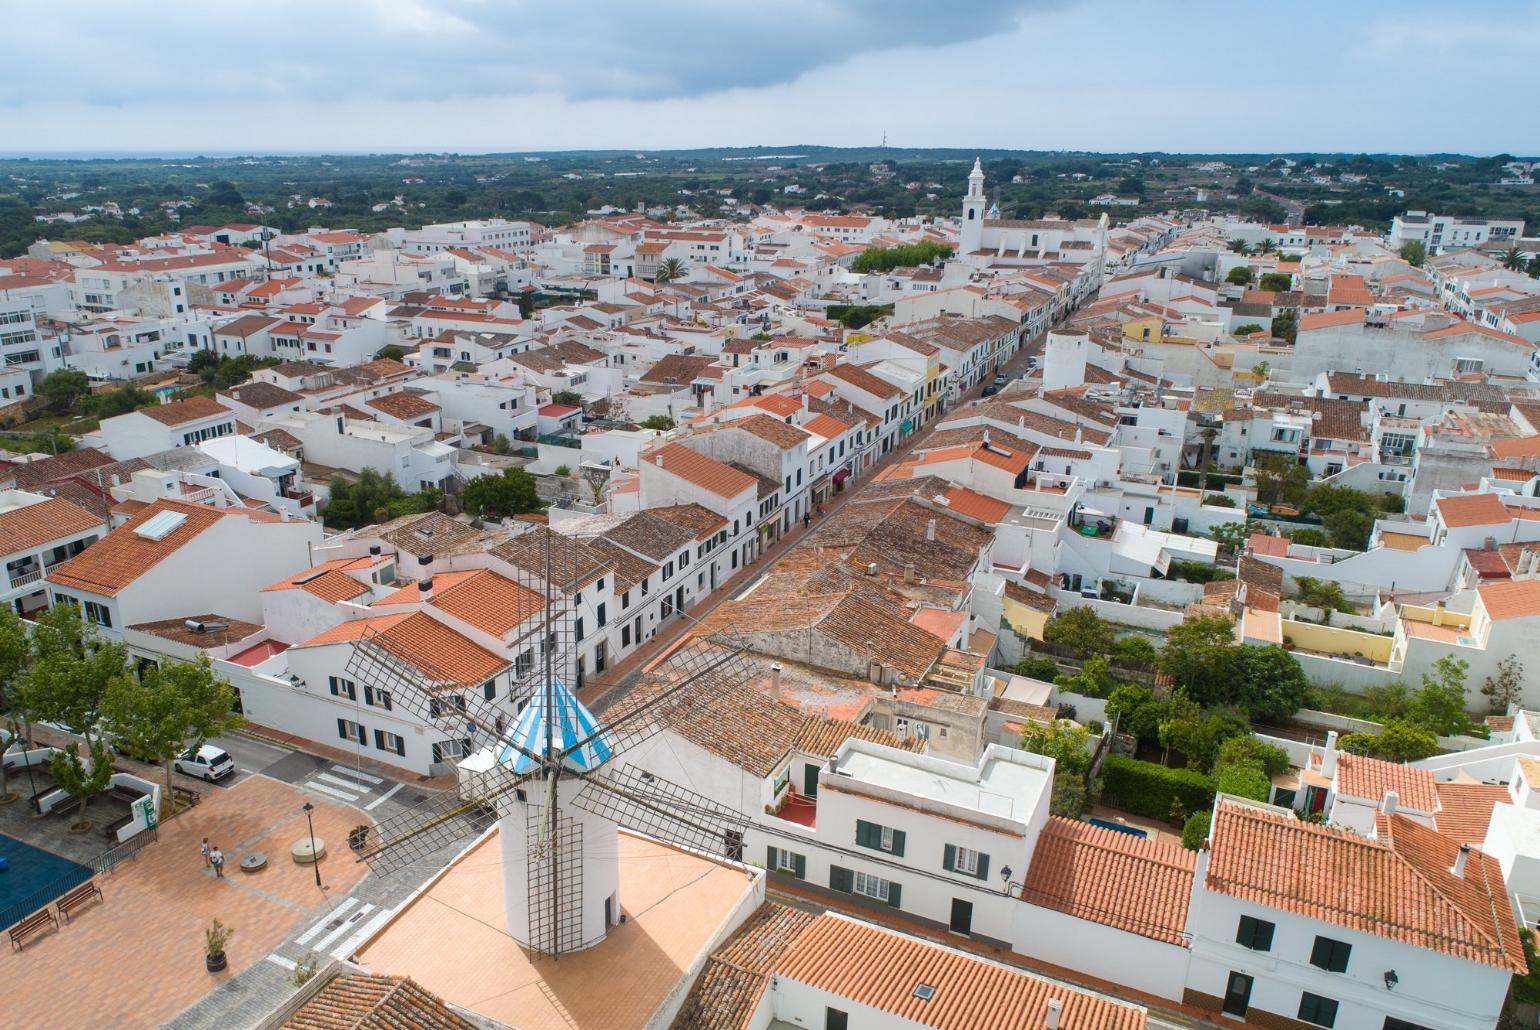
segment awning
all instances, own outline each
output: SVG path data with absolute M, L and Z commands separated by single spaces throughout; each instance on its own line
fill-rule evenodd
M 838 469 L 833 475 L 833 481 L 836 485 L 841 483 L 850 476 L 851 472 L 849 466 Z
M 914 427 L 913 419 L 905 419 L 901 425 L 901 432 L 908 433 L 912 431 Z

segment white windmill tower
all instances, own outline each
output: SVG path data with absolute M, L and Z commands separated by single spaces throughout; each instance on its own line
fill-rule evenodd
M 452 737 L 484 737 L 483 746 L 459 765 L 459 788 L 383 821 L 359 853 L 378 869 L 396 868 L 499 825 L 507 932 L 536 955 L 557 956 L 597 944 L 620 917 L 618 828 L 622 826 L 695 850 L 741 859 L 747 820 L 737 812 L 621 760 L 625 753 L 668 725 L 676 712 L 709 706 L 714 697 L 750 675 L 741 650 L 680 648 L 653 668 L 650 688 L 619 701 L 600 722 L 568 688 L 576 665 L 574 596 L 601 571 L 591 566 L 592 552 L 546 529 L 534 536 L 541 550 L 539 570 L 519 577 L 524 586 L 544 596 L 543 609 L 512 646 L 540 656 L 525 667 L 515 666 L 515 718 L 504 732 L 484 733 L 502 722 L 478 691 L 454 691 L 452 679 L 394 651 L 385 637 L 368 634 L 356 644 L 348 672 L 355 681 L 390 693 L 394 704 L 411 710 Z

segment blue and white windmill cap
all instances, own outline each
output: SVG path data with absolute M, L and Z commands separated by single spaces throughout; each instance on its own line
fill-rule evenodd
M 566 757 L 563 764 L 576 771 L 588 771 L 598 768 L 613 755 L 611 744 L 600 732 L 601 728 L 597 719 L 565 686 L 561 679 L 553 679 L 550 690 L 537 689 L 510 729 L 503 736 L 497 757 L 498 763 L 507 765 L 516 773 L 527 772 L 536 766 L 535 761 L 515 748 L 534 754 L 543 754 L 546 742 L 547 724 L 551 726 L 552 745 L 563 753 L 586 739 L 585 744 Z M 549 698 L 551 711 L 546 710 Z

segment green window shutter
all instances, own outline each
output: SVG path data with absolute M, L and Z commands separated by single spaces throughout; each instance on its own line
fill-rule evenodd
M 766 869 L 772 871 L 776 869 L 776 854 L 777 848 L 772 845 L 767 846 L 767 856 Z
M 954 845 L 948 844 L 944 846 L 944 853 L 943 868 L 948 871 L 955 871 L 956 849 Z
M 796 853 L 793 857 L 794 875 L 798 880 L 806 880 L 806 861 L 805 856 Z
M 891 854 L 898 857 L 903 857 L 905 848 L 905 833 L 895 829 L 892 833 L 892 845 Z
M 867 847 L 877 847 L 880 842 L 880 830 L 876 825 L 863 820 L 857 820 L 855 842 L 858 846 Z
M 897 908 L 901 907 L 901 885 L 895 882 L 890 881 L 889 886 L 887 903 L 891 907 Z
M 831 889 L 837 891 L 845 893 L 851 893 L 852 887 L 852 875 L 850 870 L 831 865 L 830 870 L 829 884 Z
M 989 866 L 989 856 L 986 854 L 979 854 L 977 862 L 977 870 L 976 875 L 979 880 L 986 880 L 988 876 Z

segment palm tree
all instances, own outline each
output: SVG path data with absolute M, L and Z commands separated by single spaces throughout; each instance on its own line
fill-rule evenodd
M 1259 251 L 1263 254 L 1268 254 L 1273 252 L 1276 248 L 1276 242 L 1271 238 L 1266 238 L 1259 244 Z
M 1235 253 L 1244 255 L 1250 253 L 1251 249 L 1249 244 L 1241 240 L 1233 239 L 1228 242 L 1229 250 Z
M 658 285 L 666 284 L 683 278 L 686 273 L 684 262 L 678 258 L 667 258 L 661 262 L 655 273 L 653 281 Z
M 1518 271 L 1524 269 L 1526 264 L 1526 260 L 1524 256 L 1517 246 L 1513 245 L 1505 254 L 1503 260 L 1504 267 L 1510 270 Z

